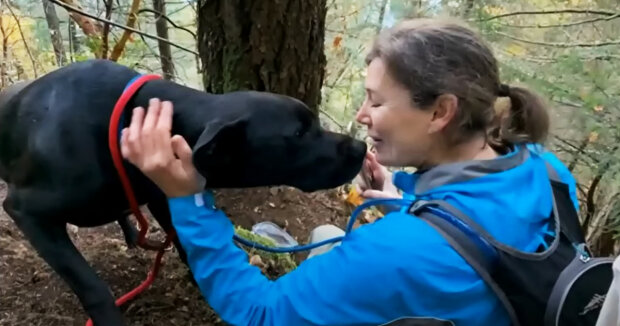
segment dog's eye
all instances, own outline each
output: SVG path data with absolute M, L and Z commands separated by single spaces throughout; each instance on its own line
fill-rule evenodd
M 300 129 L 296 130 L 296 131 L 294 135 L 296 136 L 294 137 L 302 137 L 304 133 L 304 130 L 303 129 Z

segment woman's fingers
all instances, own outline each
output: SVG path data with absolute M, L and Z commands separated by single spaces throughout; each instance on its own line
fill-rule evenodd
M 166 132 L 167 136 L 172 126 L 173 107 L 171 101 L 165 101 L 161 103 L 161 108 L 157 122 L 156 127 L 159 131 Z
M 183 137 L 179 135 L 173 136 L 171 141 L 172 143 L 172 147 L 174 154 L 178 157 L 181 162 L 184 169 L 193 168 L 192 157 L 192 151 L 190 147 Z
M 141 142 L 141 128 L 144 116 L 144 110 L 142 107 L 138 107 L 133 110 L 131 122 L 129 127 L 126 132 L 126 150 L 133 155 L 139 155 L 142 149 Z
M 383 185 L 385 181 L 385 174 L 384 167 L 379 164 L 374 153 L 368 151 L 366 158 L 366 163 L 368 164 L 368 168 L 370 177 L 369 178 L 370 182 L 369 186 L 374 189 L 383 190 Z
M 142 131 L 147 134 L 152 131 L 155 127 L 158 121 L 159 115 L 161 108 L 161 103 L 158 98 L 154 98 L 149 100 L 149 107 L 145 117 L 143 126 L 142 127 Z
M 393 194 L 388 192 L 377 190 L 371 189 L 370 189 L 363 191 L 361 194 L 362 197 L 367 198 L 398 198 L 398 195 Z
M 124 158 L 129 160 L 132 164 L 133 163 L 131 155 L 132 153 L 129 146 L 128 141 L 129 128 L 125 128 L 122 130 L 121 137 L 120 145 L 121 149 L 121 153 Z

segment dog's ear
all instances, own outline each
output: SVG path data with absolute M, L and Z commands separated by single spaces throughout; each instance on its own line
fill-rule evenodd
M 235 156 L 241 154 L 246 137 L 247 119 L 238 119 L 226 122 L 219 120 L 213 121 L 208 124 L 195 143 L 193 150 L 193 163 L 202 174 L 207 167 L 217 167 L 226 166 L 234 162 Z

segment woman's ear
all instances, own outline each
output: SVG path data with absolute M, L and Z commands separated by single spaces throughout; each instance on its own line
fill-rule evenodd
M 458 99 L 455 95 L 451 94 L 441 94 L 435 101 L 431 110 L 433 110 L 432 117 L 429 125 L 428 132 L 429 134 L 438 132 L 442 130 L 453 120 L 456 115 L 458 108 Z

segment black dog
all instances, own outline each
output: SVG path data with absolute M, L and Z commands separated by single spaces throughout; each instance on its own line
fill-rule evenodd
M 138 73 L 128 68 L 105 60 L 93 60 L 74 64 L 54 71 L 30 83 L 7 92 L 6 98 L 0 99 L 0 177 L 8 183 L 8 194 L 3 206 L 42 258 L 69 284 L 96 325 L 124 325 L 123 319 L 106 284 L 95 273 L 72 243 L 66 231 L 66 222 L 83 227 L 97 226 L 124 219 L 129 213 L 128 204 L 109 152 L 107 133 L 111 112 L 124 87 Z M 137 106 L 147 107 L 149 99 L 154 97 L 172 101 L 174 106 L 173 133 L 182 135 L 194 149 L 194 165 L 206 178 L 208 188 L 229 188 L 286 185 L 309 191 L 335 187 L 353 178 L 359 170 L 366 151 L 366 145 L 343 135 L 322 131 L 316 118 L 301 101 L 274 94 L 248 91 L 214 95 L 162 80 L 155 80 L 145 84 L 127 105 L 124 116 L 125 126 L 130 122 L 131 109 Z M 140 204 L 146 204 L 162 228 L 168 230 L 172 227 L 165 196 L 136 168 L 127 163 L 127 171 Z M 177 247 L 183 260 L 184 252 L 177 242 Z

